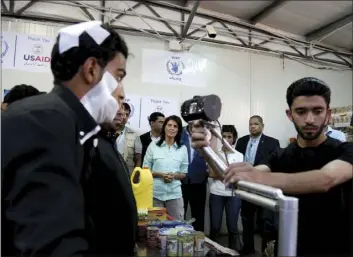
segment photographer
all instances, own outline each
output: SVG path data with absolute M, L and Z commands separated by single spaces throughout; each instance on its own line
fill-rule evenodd
M 319 255 L 349 255 L 351 249 L 350 225 L 352 197 L 353 143 L 342 143 L 325 135 L 324 129 L 329 121 L 331 114 L 330 104 L 331 96 L 330 88 L 323 82 L 314 78 L 303 78 L 291 84 L 287 90 L 286 98 L 289 108 L 286 112 L 288 117 L 293 123 L 298 133 L 298 141 L 283 149 L 277 149 L 265 165 L 252 166 L 246 163 L 236 163 L 229 166 L 224 175 L 224 181 L 227 185 L 241 181 L 247 181 L 267 185 L 281 189 L 285 194 L 294 196 L 299 199 L 299 210 L 297 254 L 302 256 Z M 206 131 L 201 128 L 192 135 L 194 147 L 200 148 L 211 144 L 206 139 Z

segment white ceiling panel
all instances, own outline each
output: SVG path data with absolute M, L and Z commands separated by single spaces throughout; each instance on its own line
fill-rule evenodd
M 345 48 L 351 50 L 353 49 L 353 25 L 352 23 L 337 31 L 328 37 L 323 40 L 323 42 L 329 45 L 334 45 L 338 47 Z
M 271 1 L 201 1 L 200 6 L 202 8 L 213 11 L 219 12 L 219 13 L 231 15 L 238 18 L 246 20 L 257 14 L 258 12 L 262 10 L 270 4 L 271 4 Z
M 339 19 L 352 12 L 352 1 L 290 1 L 272 13 L 272 14 L 262 21 L 263 24 L 299 35 L 304 35 L 311 31 L 319 28 L 322 26 Z

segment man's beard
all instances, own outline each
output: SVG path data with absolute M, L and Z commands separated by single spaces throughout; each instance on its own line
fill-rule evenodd
M 294 121 L 293 123 L 294 125 L 296 130 L 300 137 L 304 139 L 305 140 L 314 140 L 318 138 L 321 134 L 325 128 L 326 126 L 326 124 L 322 124 L 318 129 L 317 132 L 313 133 L 309 132 L 304 132 L 304 127 L 299 127 Z M 316 126 L 315 128 L 317 128 Z

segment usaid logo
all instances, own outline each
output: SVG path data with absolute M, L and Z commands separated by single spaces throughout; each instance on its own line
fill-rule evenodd
M 33 53 L 38 55 L 42 53 L 43 51 L 43 46 L 40 44 L 34 44 L 32 48 L 32 51 Z

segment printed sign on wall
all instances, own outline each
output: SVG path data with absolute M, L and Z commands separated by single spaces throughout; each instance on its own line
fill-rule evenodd
M 140 124 L 140 113 L 141 101 L 141 97 L 136 95 L 127 95 L 126 99 L 125 97 L 125 102 L 128 103 L 131 109 L 130 117 L 128 121 L 127 122 L 127 126 L 130 128 L 135 129 L 139 129 Z
M 17 35 L 16 33 L 8 32 L 2 32 L 1 37 L 1 61 L 2 69 L 13 69 L 14 67 L 14 59 L 16 47 L 16 41 Z
M 171 115 L 176 115 L 180 116 L 180 108 L 178 102 L 173 100 L 169 99 L 154 97 L 143 97 L 141 101 L 141 109 L 140 128 L 146 130 L 146 131 L 150 130 L 150 126 L 148 121 L 148 117 L 154 112 L 161 112 L 167 117 Z
M 207 78 L 209 66 L 210 66 L 207 59 L 190 53 L 175 53 L 167 51 L 144 49 L 142 57 L 142 81 L 145 83 L 149 83 L 173 85 L 180 85 L 196 87 L 207 87 Z
M 18 34 L 17 37 L 17 41 L 15 61 L 15 68 L 32 72 L 50 72 L 51 51 L 55 42 L 55 38 L 53 37 Z

